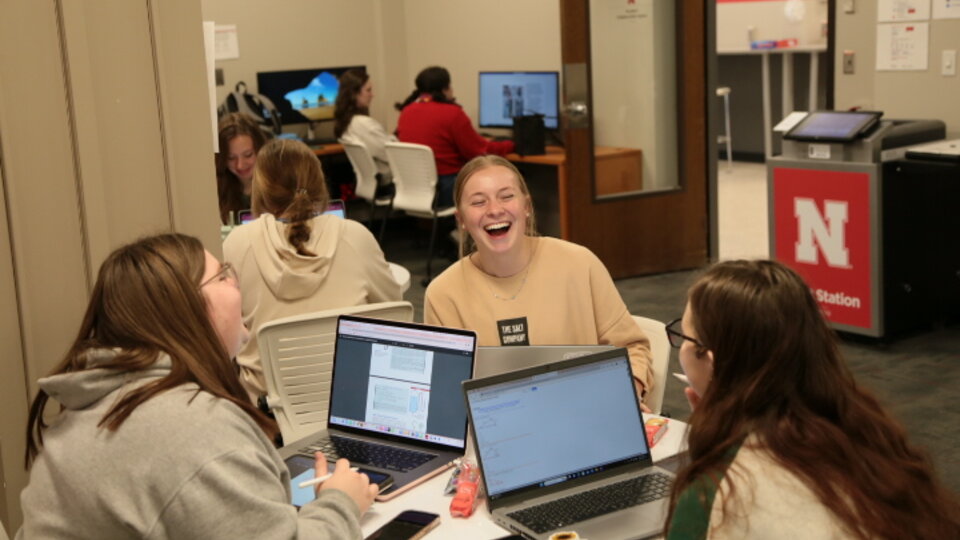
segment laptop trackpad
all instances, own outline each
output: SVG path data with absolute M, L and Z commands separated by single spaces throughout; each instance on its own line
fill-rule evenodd
M 666 498 L 650 503 L 596 517 L 573 525 L 563 530 L 575 530 L 581 538 L 589 539 L 612 538 L 633 539 L 646 538 L 657 535 L 662 532 L 668 506 Z

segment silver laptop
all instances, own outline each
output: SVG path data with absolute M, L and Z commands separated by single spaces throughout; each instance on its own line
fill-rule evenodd
M 394 486 L 382 492 L 377 499 L 388 500 L 449 467 L 454 459 L 463 455 L 466 446 L 467 414 L 460 387 L 461 382 L 470 378 L 473 368 L 476 346 L 476 334 L 470 331 L 343 315 L 338 318 L 333 365 L 327 428 L 317 434 L 286 444 L 279 452 L 284 459 L 296 454 L 311 455 L 321 450 L 331 462 L 343 456 L 362 469 L 390 474 L 394 479 Z
M 474 378 L 486 377 L 525 368 L 542 365 L 548 363 L 614 349 L 611 345 L 535 345 L 533 346 L 482 346 L 478 347 Z
M 570 530 L 589 540 L 643 538 L 659 534 L 664 526 L 673 474 L 653 465 L 625 348 L 608 351 L 481 379 L 467 380 L 463 384 L 490 513 L 497 524 L 534 539 L 545 539 L 557 531 Z

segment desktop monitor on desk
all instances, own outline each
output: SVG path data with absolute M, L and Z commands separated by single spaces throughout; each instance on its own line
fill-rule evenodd
M 544 126 L 548 129 L 557 129 L 559 113 L 559 73 L 555 71 L 543 72 L 479 72 L 479 126 L 483 128 L 498 127 L 513 127 L 513 118 L 519 116 L 539 114 L 544 116 Z
M 277 107 L 283 125 L 308 123 L 333 120 L 334 107 L 339 87 L 338 79 L 345 72 L 351 69 L 366 71 L 365 66 L 349 66 L 345 67 L 321 68 L 281 71 L 257 72 L 258 92 L 270 98 Z

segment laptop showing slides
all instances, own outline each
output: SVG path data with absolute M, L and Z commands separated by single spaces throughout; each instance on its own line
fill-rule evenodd
M 659 534 L 664 526 L 673 474 L 653 465 L 631 373 L 627 350 L 616 349 L 485 378 L 465 381 L 463 386 L 490 512 L 497 524 L 532 538 L 543 539 L 560 530 L 572 530 L 591 540 L 641 538 Z
M 614 349 L 611 345 L 533 345 L 531 346 L 482 346 L 478 347 L 474 378 L 481 378 L 562 360 Z
M 286 444 L 279 452 L 284 459 L 296 454 L 312 455 L 321 450 L 331 462 L 343 456 L 361 468 L 384 472 L 394 476 L 394 486 L 380 494 L 377 500 L 388 500 L 449 467 L 454 459 L 463 455 L 466 446 L 467 414 L 460 387 L 461 382 L 470 378 L 474 365 L 477 335 L 470 331 L 342 315 L 337 324 L 327 428 L 317 434 Z

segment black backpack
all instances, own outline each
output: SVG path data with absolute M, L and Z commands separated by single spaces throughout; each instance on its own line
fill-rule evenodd
M 260 94 L 248 93 L 246 85 L 242 80 L 236 84 L 235 90 L 228 95 L 218 109 L 218 117 L 233 112 L 244 113 L 255 119 L 265 131 L 271 131 L 275 134 L 280 134 L 282 129 L 281 124 L 280 113 L 269 98 Z

